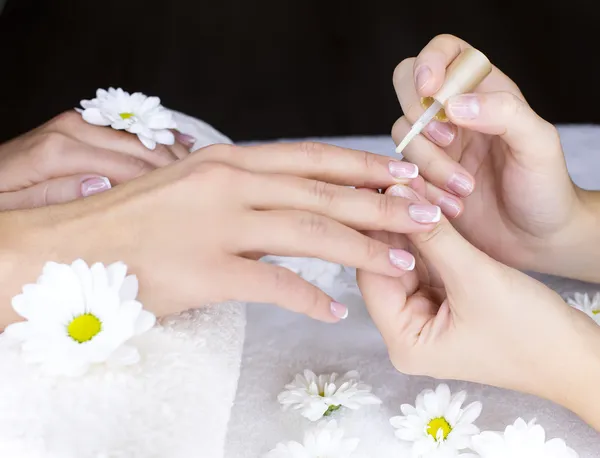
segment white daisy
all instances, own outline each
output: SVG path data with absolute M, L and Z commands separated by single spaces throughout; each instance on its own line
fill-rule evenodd
M 360 382 L 358 371 L 349 371 L 340 378 L 337 373 L 317 375 L 308 369 L 301 374 L 297 374 L 294 380 L 285 386 L 286 390 L 279 394 L 278 399 L 285 409 L 291 408 L 295 410 L 300 410 L 301 415 L 310 420 L 315 421 L 343 407 L 351 409 L 357 409 L 364 405 L 380 404 L 381 400 L 371 393 L 371 387 Z
M 397 429 L 395 433 L 396 437 L 404 441 L 413 442 L 412 455 L 416 457 L 444 456 L 469 447 L 471 437 L 479 433 L 479 429 L 472 423 L 480 416 L 482 408 L 481 403 L 475 402 L 463 408 L 462 406 L 466 398 L 466 392 L 462 391 L 452 395 L 447 384 L 441 384 L 434 390 L 425 390 L 418 395 L 415 406 L 405 404 L 401 405 L 402 416 L 391 417 L 390 422 Z
M 172 112 L 160 105 L 160 99 L 156 97 L 148 97 L 140 92 L 131 94 L 120 89 L 109 88 L 108 91 L 98 88 L 95 99 L 89 100 L 84 100 L 80 102 L 84 110 L 76 109 L 81 113 L 84 120 L 91 124 L 102 126 L 109 126 L 118 130 L 124 130 L 137 135 L 141 142 L 149 149 L 154 149 L 157 143 L 171 145 L 175 142 L 174 134 L 169 130 L 177 127 Z
M 592 296 L 592 298 L 587 294 L 575 293 L 573 298 L 568 298 L 567 300 L 568 304 L 579 310 L 583 312 L 593 319 L 596 323 L 600 325 L 600 291 Z
M 344 438 L 344 431 L 338 427 L 335 420 L 320 422 L 316 428 L 305 433 L 302 445 L 294 441 L 284 443 L 280 443 L 272 450 L 266 454 L 265 458 L 350 458 L 358 446 L 359 439 L 349 438 Z
M 26 320 L 7 326 L 4 334 L 21 342 L 22 351 L 27 362 L 41 365 L 42 369 L 49 374 L 76 376 L 85 373 L 92 364 L 107 362 L 118 365 L 128 365 L 136 363 L 140 356 L 136 348 L 125 344 L 133 335 L 138 335 L 153 327 L 156 318 L 153 314 L 142 309 L 142 304 L 135 300 L 138 292 L 138 281 L 134 275 L 126 276 L 127 268 L 121 261 L 106 267 L 98 262 L 90 267 L 82 260 L 77 260 L 70 265 L 47 262 L 36 284 L 24 285 L 22 294 L 13 297 L 12 304 L 15 311 Z
M 578 454 L 566 445 L 562 439 L 553 439 L 546 442 L 545 430 L 533 420 L 527 423 L 519 417 L 513 425 L 509 425 L 503 433 L 489 432 L 484 432 L 472 438 L 472 447 L 480 458 L 577 458 Z

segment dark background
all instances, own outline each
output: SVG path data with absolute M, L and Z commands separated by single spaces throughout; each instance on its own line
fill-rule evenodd
M 395 119 L 401 115 L 391 82 L 394 67 L 403 59 L 414 55 L 435 35 L 446 32 L 460 36 L 482 51 L 520 86 L 536 112 L 554 123 L 600 123 L 600 75 L 597 62 L 600 58 L 599 11 L 596 0 L 543 1 L 444 1 L 368 0 L 357 2 L 346 0 L 226 0 L 222 1 L 166 0 L 8 0 L 0 18 L 0 142 L 38 125 L 56 114 L 77 105 L 80 99 L 93 97 L 95 88 L 113 86 L 160 96 L 165 106 L 205 119 L 236 141 L 310 136 L 388 134 Z

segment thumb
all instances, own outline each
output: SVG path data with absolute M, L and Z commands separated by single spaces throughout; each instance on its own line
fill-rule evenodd
M 18 191 L 0 193 L 0 211 L 26 209 L 46 206 L 56 204 L 65 203 L 79 198 L 90 196 L 111 189 L 110 181 L 105 177 L 89 175 L 78 175 L 74 176 L 52 179 L 43 182 Z
M 443 281 L 446 287 L 450 286 L 447 281 L 459 278 L 465 279 L 465 274 L 471 276 L 482 258 L 483 254 L 464 239 L 448 221 L 444 217 L 430 232 L 421 234 L 412 238 L 411 234 L 408 237 L 415 247 L 426 260 L 436 269 Z
M 451 286 L 453 280 L 458 280 L 459 282 L 472 281 L 474 269 L 479 270 L 483 263 L 489 257 L 469 243 L 452 225 L 444 216 L 440 214 L 440 220 L 431 231 L 417 234 L 406 234 L 409 240 L 419 252 L 437 271 L 447 288 Z M 415 191 L 405 186 L 396 185 L 386 190 L 386 194 L 390 193 L 412 201 L 409 207 L 409 212 L 414 214 L 419 212 L 424 206 L 430 207 L 429 202 Z
M 454 124 L 482 133 L 500 136 L 509 146 L 516 156 L 534 157 L 542 155 L 546 161 L 549 153 L 556 152 L 562 156 L 559 137 L 555 127 L 536 114 L 527 103 L 511 92 L 492 92 L 488 93 L 477 93 L 458 95 L 450 98 L 446 104 L 446 114 Z

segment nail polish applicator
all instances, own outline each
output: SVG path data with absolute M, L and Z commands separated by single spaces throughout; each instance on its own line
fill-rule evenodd
M 408 133 L 395 150 L 399 155 L 405 148 L 423 129 L 432 119 L 447 123 L 448 119 L 444 110 L 444 105 L 449 98 L 456 95 L 472 92 L 490 73 L 492 69 L 492 65 L 486 56 L 479 51 L 473 48 L 467 48 L 460 53 L 452 62 L 446 70 L 446 75 L 444 83 L 437 93 L 430 97 L 421 98 L 421 104 L 425 110 L 421 116 L 414 124 Z

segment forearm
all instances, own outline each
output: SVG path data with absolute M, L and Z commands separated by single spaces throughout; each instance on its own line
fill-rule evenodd
M 67 262 L 74 260 L 73 256 L 77 251 L 77 245 L 80 241 L 69 228 L 77 223 L 76 219 L 71 223 L 66 223 L 62 216 L 63 211 L 61 207 L 24 211 L 4 212 L 0 213 L 0 332 L 9 324 L 22 319 L 13 311 L 10 299 L 21 292 L 23 285 L 35 282 L 41 273 L 43 265 L 48 261 Z

